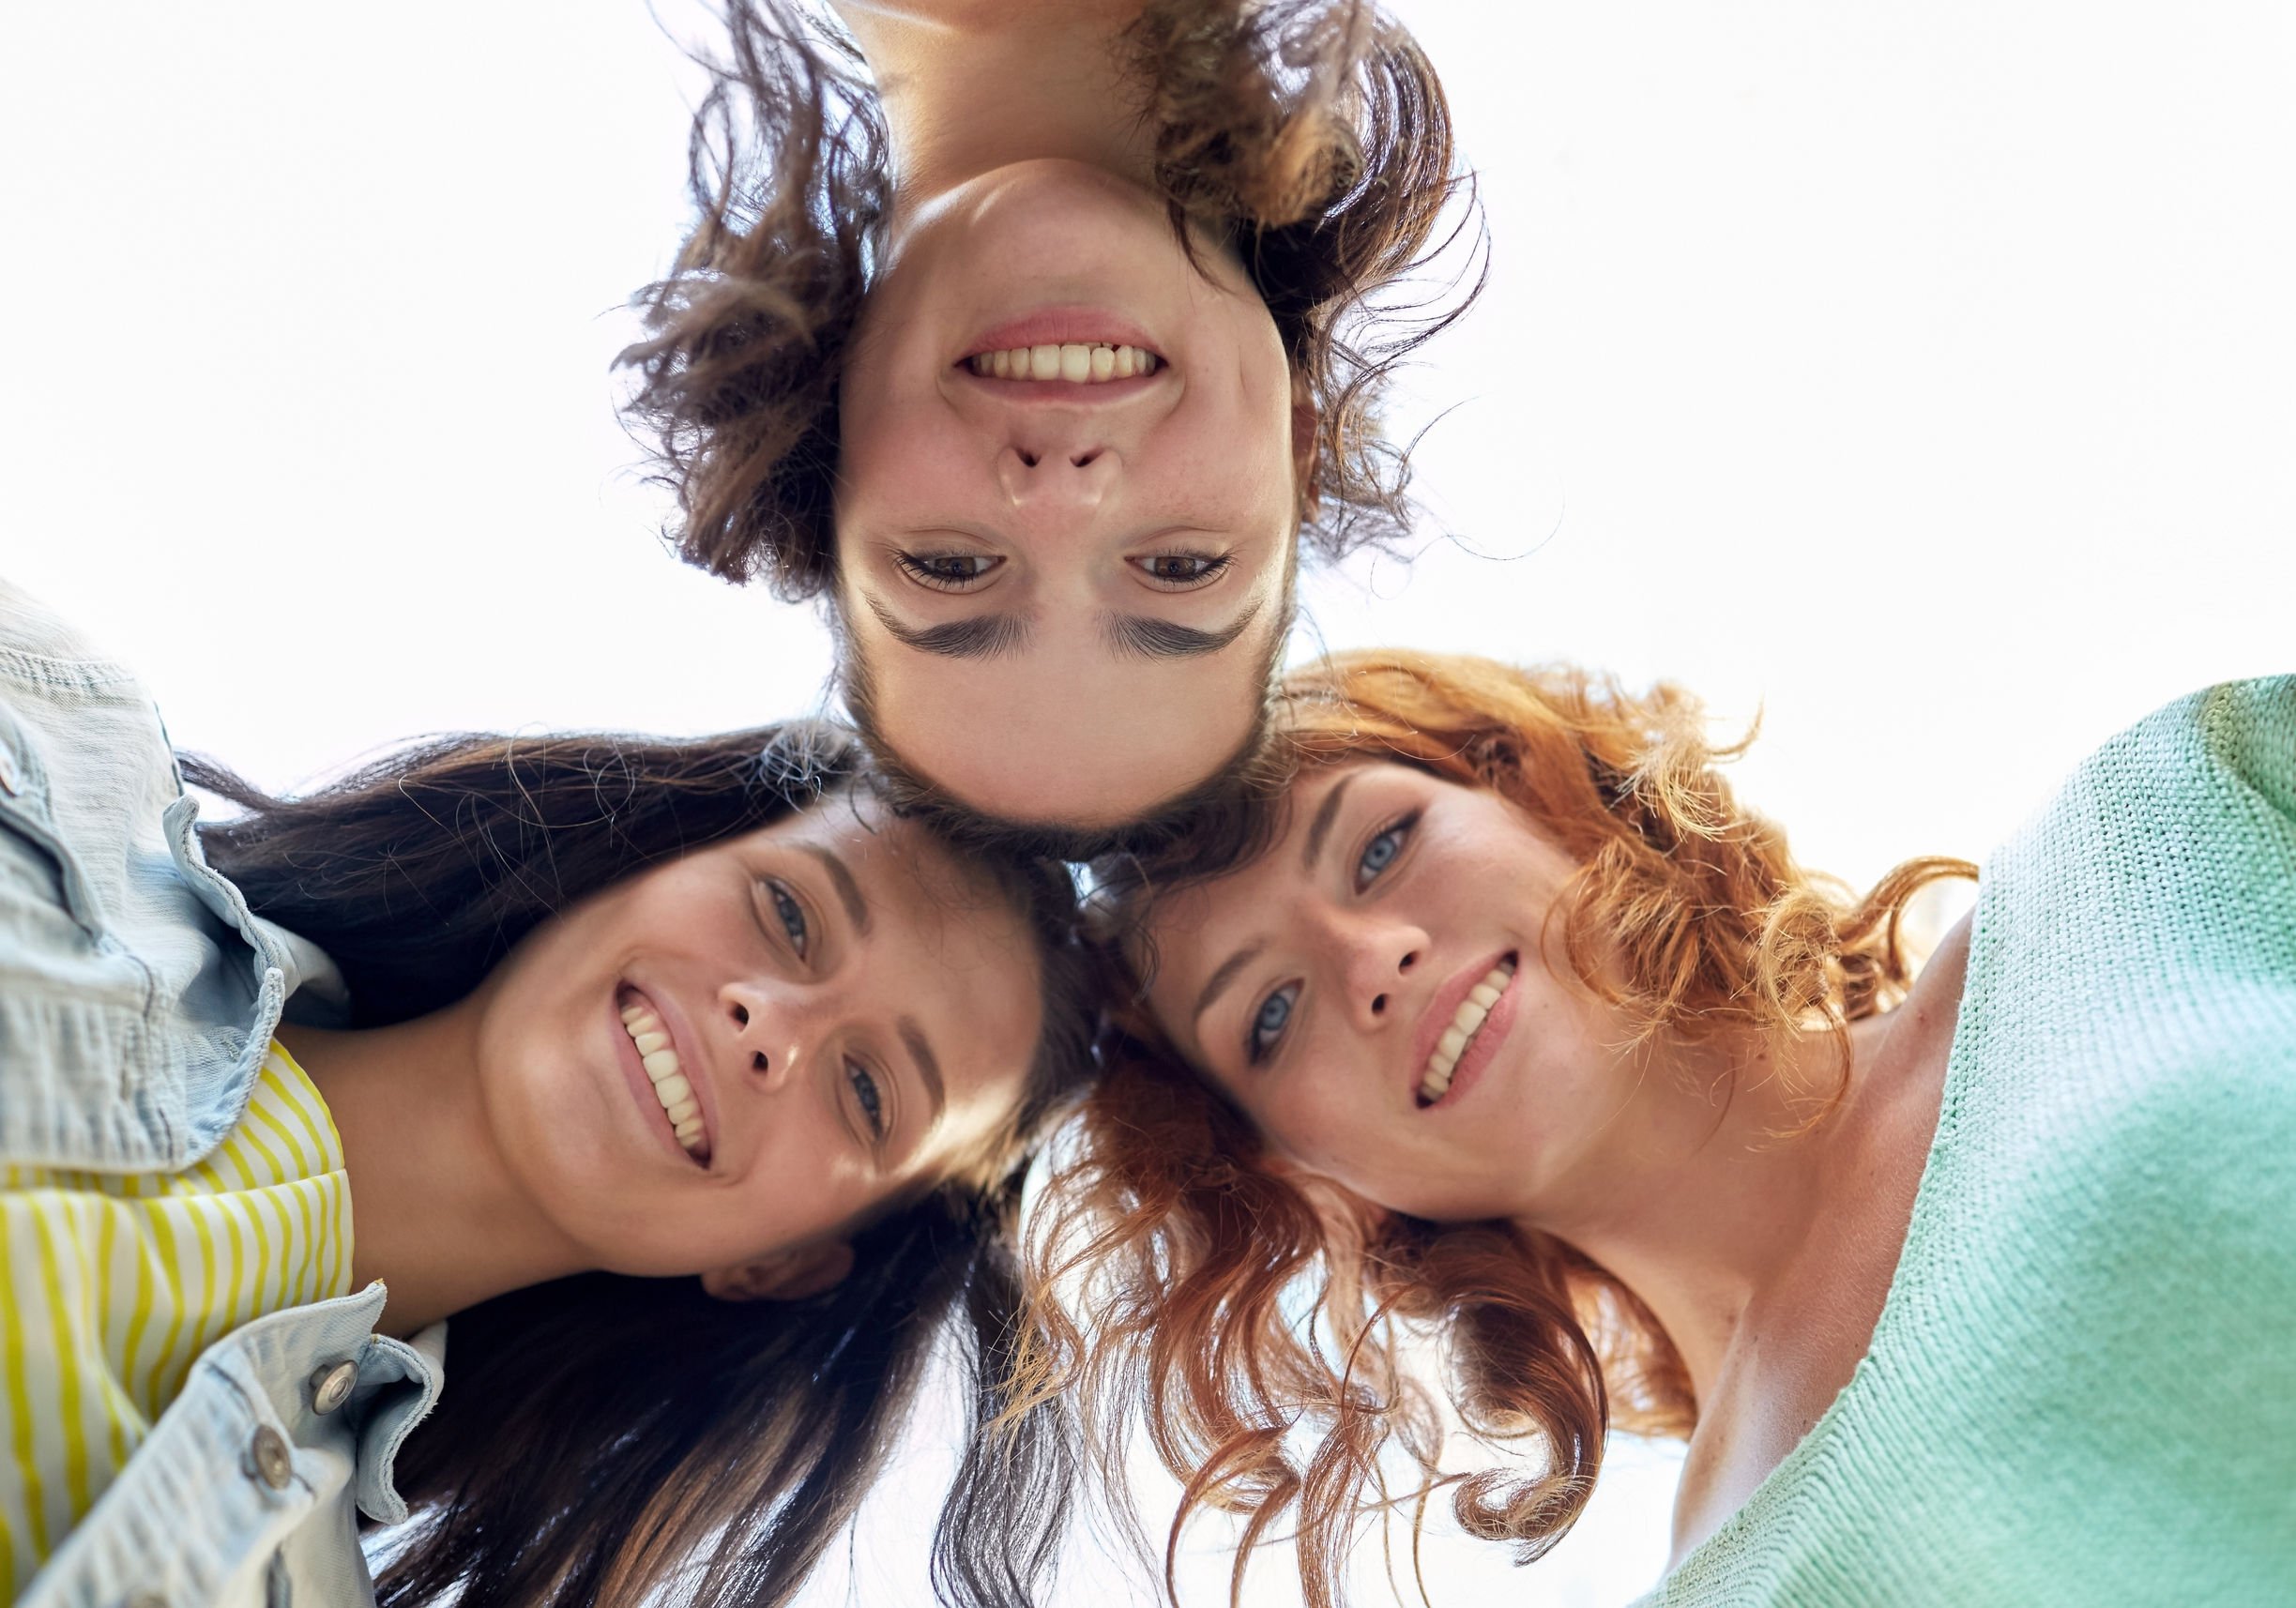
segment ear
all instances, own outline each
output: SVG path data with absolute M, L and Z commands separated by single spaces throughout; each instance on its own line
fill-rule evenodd
M 730 1301 L 773 1300 L 789 1301 L 802 1299 L 832 1288 L 846 1277 L 855 1263 L 851 1245 L 840 1239 L 795 1248 L 727 1268 L 710 1270 L 700 1275 L 706 1292 L 716 1299 Z
M 1294 372 L 1291 408 L 1292 453 L 1301 520 L 1312 518 L 1320 508 L 1320 493 L 1315 474 L 1319 459 L 1318 417 L 1305 373 Z

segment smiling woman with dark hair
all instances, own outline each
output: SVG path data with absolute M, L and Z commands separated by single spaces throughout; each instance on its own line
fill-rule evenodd
M 1408 35 L 1366 0 L 1054 0 L 839 5 L 852 45 L 818 32 L 783 0 L 743 0 L 730 8 L 731 43 L 694 128 L 692 189 L 702 218 L 672 276 L 641 297 L 653 334 L 623 356 L 641 377 L 632 405 L 685 511 L 675 543 L 691 563 L 833 607 L 850 704 L 867 736 L 945 805 L 1085 841 L 1158 812 L 1252 750 L 1289 621 L 1301 546 L 1330 556 L 1403 531 L 1405 463 L 1380 437 L 1376 404 L 1388 368 L 1466 303 L 1377 311 L 1375 293 L 1425 259 L 1459 185 L 1442 88 Z
M 878 802 L 848 735 L 805 722 L 700 739 L 455 736 L 403 750 L 308 796 L 277 800 L 199 761 L 177 766 L 133 678 L 0 584 L 0 1589 L 25 1603 L 367 1601 L 358 1521 L 407 1525 L 386 1552 L 383 1601 L 639 1603 L 672 1580 L 696 1603 L 786 1601 L 876 1477 L 937 1342 L 961 1341 L 980 1425 L 998 1416 L 1020 1300 L 1011 1243 L 1025 1150 L 1084 1072 L 1085 1009 L 1061 870 L 963 855 Z M 970 1450 L 935 1540 L 935 1579 L 957 1600 L 1010 1600 L 1046 1568 L 1068 1491 L 1058 1424 L 1024 1414 Z M 202 828 L 182 774 L 244 811 Z

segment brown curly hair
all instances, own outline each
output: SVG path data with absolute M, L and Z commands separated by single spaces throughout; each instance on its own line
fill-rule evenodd
M 1386 375 L 1404 356 L 1464 311 L 1483 284 L 1479 265 L 1461 295 L 1381 306 L 1375 295 L 1465 236 L 1477 265 L 1483 235 L 1468 177 L 1454 168 L 1452 127 L 1440 83 L 1409 35 L 1366 0 L 1152 0 L 1119 42 L 1154 129 L 1155 176 L 1184 246 L 1193 227 L 1236 250 L 1268 308 L 1316 418 L 1314 463 L 1298 489 L 1303 541 L 1323 556 L 1401 537 L 1407 525 L 1407 456 L 1381 435 L 1377 405 Z M 789 601 L 822 596 L 834 571 L 833 495 L 839 454 L 838 378 L 872 279 L 890 200 L 886 127 L 857 49 L 829 21 L 802 17 L 792 0 L 730 0 L 728 44 L 688 142 L 691 195 L 700 217 L 670 275 L 635 296 L 650 333 L 616 359 L 638 378 L 626 416 L 649 441 L 656 480 L 676 492 L 681 516 L 665 537 L 684 560 L 735 582 L 762 579 Z M 1468 202 L 1446 233 L 1442 214 L 1461 196 Z
M 1686 1371 L 1663 1327 L 1631 1289 L 1566 1242 L 1501 1222 L 1438 1224 L 1383 1210 L 1318 1177 L 1270 1166 L 1252 1123 L 1185 1065 L 1139 1004 L 1154 957 L 1139 936 L 1157 901 L 1262 853 L 1283 824 L 1280 787 L 1205 812 L 1194 837 L 1099 868 L 1108 961 L 1120 978 L 1101 1082 L 1086 1103 L 1071 1158 L 1046 1190 L 1031 1236 L 1035 1322 L 1023 1372 L 1027 1394 L 1069 1399 L 1106 1475 L 1118 1483 L 1125 1418 L 1142 1410 L 1151 1445 L 1186 1489 L 1166 1549 L 1167 1589 L 1182 1525 L 1200 1505 L 1244 1515 L 1236 1591 L 1251 1547 L 1290 1514 L 1305 1598 L 1316 1608 L 1340 1600 L 1346 1555 L 1369 1498 L 1389 1499 L 1379 1457 L 1391 1441 L 1421 1470 L 1418 1512 L 1439 1485 L 1440 1418 L 1407 1362 L 1413 1337 L 1438 1343 L 1444 1393 L 1470 1433 L 1544 1454 L 1535 1473 L 1487 1471 L 1450 1479 L 1461 1527 L 1534 1559 L 1567 1533 L 1593 1491 L 1609 1429 L 1687 1436 L 1697 1414 Z M 1641 694 L 1569 666 L 1522 669 L 1467 657 L 1379 650 L 1343 655 L 1296 672 L 1282 685 L 1273 739 L 1288 771 L 1369 759 L 1398 762 L 1505 796 L 1579 867 L 1556 905 L 1563 953 L 1575 980 L 1621 1012 L 1636 1042 L 1826 1031 L 1837 1041 L 1841 1079 L 1803 1092 L 1809 1124 L 1820 1122 L 1847 1085 L 1848 1023 L 1890 1009 L 1911 984 L 1900 921 L 1915 889 L 1975 868 L 1941 857 L 1904 862 L 1863 898 L 1794 862 L 1782 829 L 1740 806 L 1717 766 L 1745 747 L 1711 745 L 1698 702 L 1669 685 Z M 1312 1322 L 1299 1319 L 1301 1287 L 1315 1295 Z

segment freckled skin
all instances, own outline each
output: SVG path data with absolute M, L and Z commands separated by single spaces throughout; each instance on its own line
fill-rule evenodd
M 1564 969 L 1545 917 L 1575 868 L 1498 794 L 1458 786 L 1400 765 L 1364 764 L 1320 768 L 1293 790 L 1284 836 L 1267 855 L 1233 876 L 1166 902 L 1152 928 L 1160 966 L 1149 998 L 1160 1022 L 1287 1155 L 1372 1200 L 1438 1221 L 1531 1213 L 1601 1161 L 1607 1122 L 1625 1098 L 1615 1075 L 1617 1025 Z M 1498 1054 L 1456 1106 L 1422 1111 L 1413 1098 L 1423 1069 L 1413 1037 L 1437 989 L 1461 970 L 1508 951 L 1519 954 L 1514 1024 Z M 1258 1068 L 1245 1061 L 1246 1029 L 1270 992 L 1297 981 L 1300 990 L 1281 1048 Z M 1256 943 L 1266 946 L 1199 1023 L 1189 1018 L 1206 978 L 1234 951 Z M 1347 789 L 1313 876 L 1300 868 L 1301 844 L 1326 795 L 1345 781 Z M 1363 855 L 1378 836 L 1416 811 L 1420 820 L 1384 871 L 1361 883 Z
M 1839 1067 L 1823 1034 L 1773 1042 L 1718 1036 L 1624 1054 L 1625 1021 L 1568 975 L 1546 920 L 1574 870 L 1568 858 L 1498 794 L 1442 781 L 1398 765 L 1361 761 L 1310 771 L 1291 791 L 1283 832 L 1270 851 L 1239 872 L 1164 902 L 1154 914 L 1151 1009 L 1186 1055 L 1249 1115 L 1280 1154 L 1382 1206 L 1443 1222 L 1498 1218 L 1563 1238 L 1610 1269 L 1649 1304 L 1680 1351 L 1701 1410 L 1677 1503 L 1674 1554 L 1678 1561 L 1736 1509 L 1827 1408 L 1864 1355 L 1893 1274 L 1937 1119 L 1967 954 L 1968 921 L 1947 937 L 1896 1010 L 1851 1024 L 1851 1081 L 1823 1125 L 1810 1132 L 1793 1089 L 1831 1087 Z M 1508 948 L 1520 950 L 1518 1017 L 1497 1054 L 1455 1106 L 1419 1110 L 1413 1027 L 1441 980 Z M 1301 865 L 1309 827 L 1327 797 L 1346 788 L 1314 871 Z M 1238 950 L 1255 951 L 1200 1020 L 1194 1012 L 1207 980 Z M 1257 1066 L 1244 1049 L 1254 1024 L 1281 1020 L 1281 1044 Z M 1374 846 L 1415 816 L 1391 860 Z M 1266 1002 L 1296 987 L 1289 1016 Z

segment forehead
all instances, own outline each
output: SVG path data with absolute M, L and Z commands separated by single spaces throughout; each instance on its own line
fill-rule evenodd
M 1277 804 L 1266 848 L 1252 860 L 1216 878 L 1184 886 L 1155 900 L 1141 926 L 1147 948 L 1132 959 L 1153 965 L 1148 987 L 1161 1013 L 1178 990 L 1192 989 L 1241 945 L 1280 937 L 1291 903 L 1323 886 L 1322 879 L 1311 879 L 1305 861 L 1311 845 L 1318 847 L 1317 868 L 1327 872 L 1334 857 L 1351 853 L 1352 842 L 1342 841 L 1346 823 L 1404 789 L 1422 799 L 1436 791 L 1493 811 L 1492 823 L 1530 833 L 1514 808 L 1495 792 L 1457 782 L 1401 761 L 1361 756 L 1304 769 Z M 1454 807 L 1447 816 L 1452 835 L 1463 829 L 1479 841 L 1487 841 L 1480 814 L 1460 814 Z

